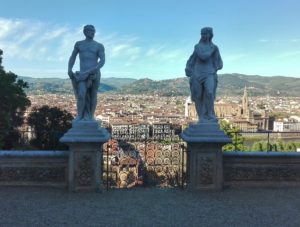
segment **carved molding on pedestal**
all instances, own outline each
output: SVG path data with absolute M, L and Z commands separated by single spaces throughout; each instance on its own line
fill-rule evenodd
M 219 124 L 215 123 L 201 123 L 199 124 L 192 124 L 187 128 L 183 132 L 181 135 L 182 139 L 186 141 L 188 145 L 189 161 L 188 159 L 189 167 L 189 178 L 188 189 L 193 190 L 221 190 L 223 185 L 223 171 L 222 150 L 222 146 L 227 143 L 231 142 L 230 138 L 220 128 Z
M 213 174 L 214 170 L 213 165 L 213 159 L 208 157 L 199 157 L 199 163 L 200 169 L 199 176 L 201 184 L 206 185 L 210 185 L 214 183 L 213 180 Z
M 79 161 L 78 166 L 77 174 L 78 174 L 76 178 L 79 186 L 88 186 L 92 185 L 92 181 L 94 177 L 94 174 L 93 174 L 95 170 L 94 170 L 92 161 L 92 157 L 88 155 L 83 155 Z

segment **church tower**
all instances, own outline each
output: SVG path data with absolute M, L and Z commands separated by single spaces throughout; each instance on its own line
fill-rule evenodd
M 250 116 L 249 104 L 248 95 L 247 87 L 245 85 L 244 92 L 242 100 L 242 115 L 243 117 L 248 119 Z

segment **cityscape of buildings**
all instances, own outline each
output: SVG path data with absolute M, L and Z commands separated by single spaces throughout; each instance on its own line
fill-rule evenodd
M 108 129 L 113 137 L 103 147 L 103 178 L 106 184 L 112 187 L 130 188 L 145 183 L 149 177 L 163 185 L 181 185 L 185 181 L 186 165 L 186 148 L 180 139 L 180 133 L 189 123 L 197 121 L 198 117 L 193 103 L 189 97 L 183 96 L 166 97 L 156 95 L 152 96 L 146 95 L 128 95 L 101 93 L 98 96 L 98 103 L 95 116 L 102 126 Z M 266 132 L 291 132 L 300 131 L 300 97 L 251 97 L 246 86 L 243 95 L 234 97 L 218 97 L 215 103 L 215 113 L 219 120 L 224 120 L 237 127 L 243 132 L 253 133 Z M 35 107 L 46 105 L 66 110 L 74 116 L 76 115 L 76 104 L 74 94 L 42 94 L 28 96 L 31 101 L 31 107 L 25 112 L 25 119 Z M 293 133 L 293 139 L 299 139 L 299 133 Z
M 189 123 L 194 122 L 198 119 L 194 104 L 190 99 L 190 97 L 182 96 L 164 97 L 156 95 L 152 96 L 146 95 L 135 95 L 109 94 L 102 93 L 98 95 L 98 105 L 95 113 L 96 119 L 100 121 L 102 125 L 110 130 L 112 137 L 116 139 L 135 140 L 139 140 L 147 138 L 151 138 L 159 140 L 168 139 L 176 139 L 181 132 Z M 218 97 L 215 103 L 215 112 L 219 120 L 224 120 L 237 127 L 244 132 L 255 132 L 266 131 L 287 132 L 300 130 L 300 97 L 253 97 L 249 96 L 247 87 L 245 87 L 243 96 L 231 97 Z M 45 94 L 41 95 L 29 95 L 32 105 L 26 112 L 25 117 L 31 112 L 32 108 L 47 105 L 51 107 L 58 107 L 66 110 L 74 116 L 76 115 L 76 104 L 74 95 L 68 94 Z

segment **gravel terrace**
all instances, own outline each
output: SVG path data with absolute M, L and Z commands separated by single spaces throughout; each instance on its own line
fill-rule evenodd
M 257 226 L 300 226 L 300 189 L 295 188 L 263 189 L 250 188 L 244 189 L 227 189 L 222 192 L 190 192 L 177 189 L 149 188 L 138 188 L 127 190 L 112 190 L 102 193 L 89 193 L 85 192 L 75 193 L 69 193 L 64 189 L 37 187 L 0 187 L 1 206 L 0 211 L 0 226 L 39 226 L 112 226 Z

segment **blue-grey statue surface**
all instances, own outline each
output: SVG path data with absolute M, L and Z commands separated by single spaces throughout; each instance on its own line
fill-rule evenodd
M 85 25 L 83 31 L 86 38 L 84 40 L 76 42 L 72 53 L 69 60 L 68 67 L 68 74 L 72 82 L 73 87 L 77 103 L 77 116 L 74 121 L 87 120 L 94 120 L 94 113 L 96 108 L 97 102 L 97 95 L 98 89 L 100 85 L 100 79 L 101 77 L 100 68 L 102 68 L 105 62 L 105 53 L 104 46 L 94 40 L 94 36 L 96 31 L 93 25 Z M 76 58 L 79 53 L 80 67 L 80 71 L 73 72 L 73 68 Z
M 209 27 L 201 28 L 201 38 L 198 44 L 195 45 L 193 54 L 190 57 L 187 62 L 185 72 L 186 70 L 186 74 L 190 79 L 190 86 L 192 101 L 194 101 L 196 109 L 199 119 L 199 123 L 217 122 L 214 109 L 214 102 L 216 95 L 216 90 L 218 81 L 217 74 L 218 70 L 222 69 L 223 63 L 219 51 L 218 47 L 212 42 L 213 34 L 213 29 Z

